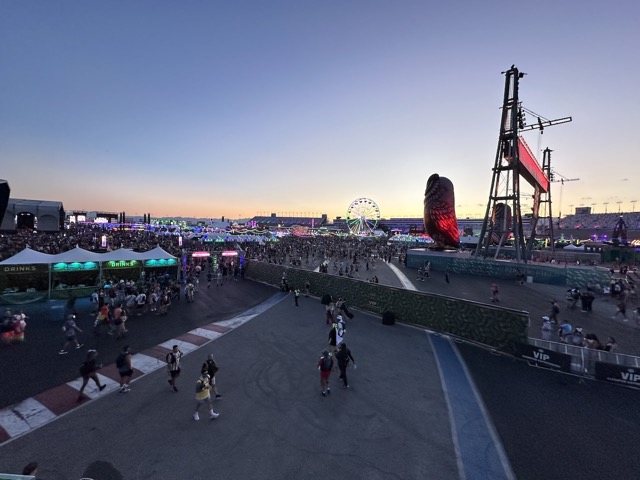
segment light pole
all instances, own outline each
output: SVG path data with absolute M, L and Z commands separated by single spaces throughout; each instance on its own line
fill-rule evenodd
M 618 201 L 616 202 L 618 205 L 618 213 L 621 213 L 621 205 L 622 201 Z
M 632 207 L 632 212 L 635 213 L 635 205 L 637 201 L 638 200 L 633 200 L 631 201 Z
M 608 213 L 608 207 L 607 209 L 608 203 L 609 202 L 603 202 L 603 204 L 605 208 L 605 212 L 604 212 L 605 214 Z

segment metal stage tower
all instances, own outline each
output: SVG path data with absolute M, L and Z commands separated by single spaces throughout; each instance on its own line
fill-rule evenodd
M 502 72 L 506 77 L 499 138 L 490 192 L 482 228 L 476 250 L 476 256 L 490 256 L 491 247 L 495 245 L 495 258 L 499 253 L 500 249 L 509 239 L 513 240 L 515 259 L 519 262 L 526 262 L 533 247 L 536 225 L 539 215 L 541 195 L 547 196 L 550 210 L 550 165 L 545 170 L 539 165 L 530 149 L 519 133 L 528 130 L 539 129 L 542 133 L 545 127 L 571 121 L 571 117 L 554 120 L 547 120 L 537 115 L 537 124 L 526 126 L 524 118 L 524 112 L 534 113 L 521 107 L 519 99 L 519 82 L 524 75 L 513 65 L 508 71 Z M 531 237 L 527 240 L 524 233 L 521 209 L 521 195 L 520 182 L 522 178 L 534 188 L 534 199 Z

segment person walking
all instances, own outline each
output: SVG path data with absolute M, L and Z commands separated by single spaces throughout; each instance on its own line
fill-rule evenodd
M 216 399 L 221 399 L 222 395 L 218 392 L 216 384 L 216 374 L 219 369 L 214 359 L 213 354 L 209 354 L 202 368 L 204 371 L 205 367 L 210 379 L 211 390 L 214 394 Z
M 189 282 L 185 287 L 184 291 L 187 302 L 192 303 L 194 300 L 194 295 L 195 287 L 193 283 Z
M 450 284 L 450 280 L 449 273 L 447 272 L 445 272 L 445 280 L 446 284 Z
M 341 315 L 336 316 L 337 323 L 333 323 L 328 337 L 328 343 L 332 348 L 333 351 L 337 351 L 337 349 L 342 342 L 344 335 L 346 332 L 345 324 Z
M 499 288 L 497 284 L 495 283 L 494 282 L 491 286 L 492 297 L 491 300 L 494 303 L 498 303 L 500 302 L 499 295 Z
M 328 350 L 323 350 L 322 355 L 318 361 L 317 366 L 320 373 L 321 396 L 325 396 L 330 395 L 329 379 L 331 372 L 333 368 L 333 360 Z
M 215 419 L 219 417 L 219 413 L 214 411 L 210 393 L 211 393 L 211 389 L 210 378 L 207 372 L 207 369 L 204 365 L 201 371 L 201 375 L 196 382 L 195 396 L 196 402 L 196 407 L 193 416 L 195 421 L 200 421 L 199 410 L 201 405 L 206 402 L 209 407 L 210 419 Z
M 107 385 L 101 385 L 100 381 L 97 375 L 97 371 L 103 366 L 97 363 L 97 351 L 92 349 L 87 352 L 87 356 L 80 369 L 83 381 L 77 400 L 78 403 L 84 399 L 83 392 L 90 379 L 93 380 L 101 392 Z
M 126 322 L 128 318 L 127 311 L 122 307 L 121 303 L 118 308 L 114 312 L 114 320 L 113 322 L 116 334 L 116 340 L 125 338 L 125 335 L 128 330 L 126 328 Z
M 297 288 L 294 289 L 294 294 L 295 306 L 298 307 L 299 307 L 299 304 L 300 290 Z
M 560 338 L 560 342 L 565 343 L 567 343 L 568 339 L 568 338 L 571 334 L 573 330 L 572 325 L 566 320 L 564 320 L 560 327 L 558 331 L 558 334 Z
M 119 393 L 128 393 L 130 390 L 129 383 L 133 374 L 132 361 L 132 355 L 130 352 L 130 348 L 128 345 L 123 347 L 122 351 L 119 355 L 116 361 L 116 366 L 118 370 L 120 377 L 120 389 Z
M 347 368 L 350 360 L 353 364 L 354 369 L 357 368 L 353 357 L 351 351 L 347 347 L 345 342 L 341 343 L 338 351 L 335 355 L 338 364 L 338 368 L 340 373 L 339 379 L 341 379 L 345 388 L 349 388 L 349 385 L 347 377 Z
M 615 319 L 616 319 L 619 313 L 620 314 L 621 314 L 625 323 L 629 320 L 628 319 L 626 315 L 626 303 L 624 294 L 620 294 L 618 300 L 616 313 L 610 318 Z
M 98 314 L 94 323 L 94 334 L 99 337 L 101 328 L 103 325 L 107 327 L 108 332 L 107 333 L 111 335 L 113 334 L 109 326 L 110 324 L 110 312 L 109 307 L 105 302 L 100 308 Z
M 168 382 L 170 386 L 174 392 L 178 392 L 176 381 L 179 376 L 181 371 L 180 366 L 180 361 L 183 354 L 179 349 L 178 345 L 174 345 L 172 348 L 172 352 L 168 353 L 166 357 L 166 360 L 168 368 L 169 377 Z
M 541 336 L 543 340 L 549 341 L 551 337 L 551 334 L 553 329 L 552 325 L 548 316 L 544 316 L 542 317 L 543 321 L 541 329 Z
M 20 343 L 25 341 L 25 332 L 27 324 L 26 319 L 28 318 L 25 314 L 23 310 L 19 310 L 18 314 L 14 315 L 12 324 L 13 330 L 13 335 L 11 339 L 11 343 Z
M 77 342 L 77 333 L 82 333 L 82 331 L 77 325 L 75 321 L 76 316 L 71 314 L 63 326 L 62 329 L 65 334 L 66 340 L 63 347 L 59 352 L 60 355 L 64 355 L 68 353 L 68 349 L 72 344 L 77 349 L 79 349 L 84 345 Z
M 346 326 L 343 319 L 341 315 L 336 316 L 337 323 L 333 324 L 334 335 L 330 335 L 330 344 L 337 349 L 343 341 L 346 333 Z M 332 343 L 332 337 L 334 337 L 335 344 Z
M 334 316 L 333 317 L 334 308 L 334 304 L 331 300 L 329 303 L 325 305 L 326 313 L 326 324 L 330 325 L 333 324 Z

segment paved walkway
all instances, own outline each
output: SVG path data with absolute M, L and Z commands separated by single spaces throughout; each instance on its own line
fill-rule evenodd
M 326 343 L 328 332 L 319 298 L 303 297 L 297 309 L 292 297 L 247 280 L 222 291 L 200 291 L 194 305 L 180 305 L 167 317 L 140 318 L 147 335 L 134 339 L 140 346 L 134 356 L 136 375 L 130 394 L 114 392 L 117 379 L 114 365 L 105 365 L 100 374 L 109 387 L 97 393 L 90 384 L 87 401 L 77 405 L 77 364 L 53 363 L 72 377 L 41 390 L 1 410 L 0 470 L 16 472 L 33 459 L 41 463 L 41 478 L 74 480 L 84 475 L 99 479 L 252 478 L 317 478 L 328 474 L 337 478 L 395 479 L 634 478 L 625 474 L 640 468 L 633 450 L 639 438 L 638 392 L 595 382 L 581 383 L 552 372 L 531 369 L 524 364 L 408 326 L 382 326 L 379 318 L 360 311 L 349 324 L 346 340 L 354 354 L 358 368 L 349 370 L 351 389 L 341 389 L 337 378 L 332 379 L 333 394 L 321 398 L 315 362 Z M 194 422 L 191 415 L 195 406 L 193 387 L 206 354 L 214 353 L 221 366 L 218 380 L 223 399 L 214 406 L 222 414 L 218 420 Z M 453 276 L 449 285 L 434 275 L 431 280 L 413 285 L 477 298 L 489 296 L 488 281 Z M 177 395 L 167 387 L 163 358 L 173 343 L 186 351 Z M 376 273 L 382 284 L 410 288 L 408 275 L 415 273 L 400 266 L 377 263 Z M 514 286 L 510 302 L 537 301 L 552 293 L 544 286 Z M 606 445 L 578 425 L 586 417 L 595 432 L 608 432 Z M 114 358 L 119 344 L 99 342 L 104 358 Z M 51 366 L 59 343 L 55 337 L 42 363 Z M 242 312 L 218 311 L 242 302 L 254 304 Z M 561 411 L 570 423 L 549 420 Z M 568 405 L 581 405 L 575 419 Z M 12 373 L 5 370 L 3 379 L 11 381 Z M 599 458 L 604 450 L 613 462 Z M 574 427 L 578 437 L 570 437 Z
M 595 333 L 603 344 L 609 336 L 615 337 L 619 347 L 619 353 L 640 356 L 640 329 L 634 320 L 629 305 L 627 322 L 620 316 L 612 318 L 617 309 L 616 304 L 607 296 L 599 295 L 594 302 L 593 311 L 589 313 L 581 312 L 580 307 L 569 309 L 565 300 L 567 287 L 535 283 L 521 285 L 501 279 L 497 280 L 477 275 L 450 274 L 450 284 L 445 283 L 444 272 L 432 271 L 431 278 L 421 281 L 416 281 L 417 271 L 399 264 L 395 258 L 391 263 L 378 262 L 375 272 L 368 274 L 377 276 L 381 284 L 470 300 L 483 303 L 491 303 L 491 283 L 497 283 L 500 291 L 501 306 L 528 312 L 530 319 L 529 337 L 541 338 L 541 316 L 549 314 L 552 300 L 558 300 L 561 311 L 558 317 L 560 321 L 566 318 L 574 327 L 582 326 L 585 333 Z M 554 331 L 552 340 L 559 340 Z M 637 300 L 633 298 L 628 305 Z

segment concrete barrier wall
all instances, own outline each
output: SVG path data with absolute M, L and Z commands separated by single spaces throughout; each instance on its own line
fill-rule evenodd
M 515 352 L 515 343 L 527 343 L 527 331 L 529 324 L 529 316 L 527 312 L 508 309 L 450 297 L 389 287 L 364 281 L 261 262 L 250 259 L 246 264 L 245 277 L 279 287 L 284 272 L 291 289 L 298 288 L 304 292 L 304 285 L 307 280 L 311 283 L 310 293 L 317 298 L 329 293 L 335 299 L 341 297 L 345 299 L 349 307 L 354 307 L 379 315 L 386 311 L 393 312 L 397 321 L 421 326 L 437 332 L 447 333 L 511 353 Z M 318 301 L 318 321 L 324 320 L 325 310 Z

